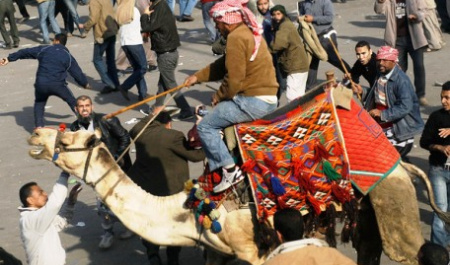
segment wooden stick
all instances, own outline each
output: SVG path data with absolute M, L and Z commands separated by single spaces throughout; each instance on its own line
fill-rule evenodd
M 344 73 L 346 74 L 349 79 L 351 83 L 352 88 L 355 84 L 344 63 L 334 43 L 334 42 L 331 37 L 331 33 L 327 38 L 328 38 L 333 48 L 335 53 L 339 60 L 343 69 L 344 69 Z M 361 95 L 357 93 L 358 98 L 361 102 Z
M 151 101 L 155 99 L 160 97 L 178 90 L 185 87 L 185 84 L 183 84 L 168 90 L 159 94 L 145 99 L 134 104 L 130 105 L 115 112 L 111 113 L 108 114 L 103 117 L 103 119 L 109 119 L 122 113 L 139 106 Z

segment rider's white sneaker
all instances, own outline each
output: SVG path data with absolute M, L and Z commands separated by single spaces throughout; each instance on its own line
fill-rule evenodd
M 221 192 L 227 189 L 233 185 L 238 183 L 244 179 L 244 176 L 238 166 L 235 166 L 235 170 L 233 172 L 229 172 L 224 168 L 222 168 L 223 173 L 222 174 L 222 178 L 220 183 L 213 188 L 213 192 L 217 193 Z
M 107 249 L 111 247 L 114 241 L 114 235 L 109 232 L 104 232 L 106 233 L 101 236 L 101 240 L 99 244 L 99 248 L 103 249 Z

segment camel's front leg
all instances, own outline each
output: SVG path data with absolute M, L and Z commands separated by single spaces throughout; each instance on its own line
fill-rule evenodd
M 360 204 L 360 209 L 358 213 L 357 225 L 356 230 L 356 236 L 352 237 L 353 245 L 357 252 L 357 265 L 380 265 L 380 259 L 382 251 L 382 244 L 380 235 L 374 210 L 370 202 L 370 198 L 366 195 L 362 200 Z
M 414 187 L 406 171 L 401 166 L 397 166 L 397 168 L 374 188 L 369 194 L 376 216 L 385 254 L 392 260 L 406 264 L 417 264 L 416 257 L 419 249 L 424 242 L 421 230 L 418 205 Z

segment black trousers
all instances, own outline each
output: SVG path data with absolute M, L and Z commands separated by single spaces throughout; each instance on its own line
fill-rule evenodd
M 147 255 L 149 260 L 149 264 L 152 265 L 162 265 L 161 260 L 159 254 L 159 250 L 160 246 L 158 245 L 153 244 L 143 239 L 141 239 L 142 243 L 146 247 L 147 251 Z M 179 263 L 179 254 L 181 250 L 181 247 L 177 247 L 169 246 L 166 248 L 166 252 L 168 260 L 167 264 L 170 265 L 178 265 Z

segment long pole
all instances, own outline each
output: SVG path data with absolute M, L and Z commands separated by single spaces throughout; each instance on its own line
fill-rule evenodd
M 352 87 L 356 84 L 354 82 L 351 77 L 351 76 L 348 71 L 336 47 L 332 38 L 331 39 L 331 34 L 335 33 L 337 33 L 333 30 L 323 36 L 326 38 L 328 38 L 332 46 L 334 51 L 340 62 L 345 74 L 349 79 L 351 83 Z M 359 99 L 361 100 L 361 95 L 357 94 Z
M 165 95 L 176 91 L 186 86 L 183 84 L 176 87 L 172 88 L 157 95 L 150 97 L 147 98 L 134 104 L 130 105 L 115 112 L 111 113 L 108 114 L 103 117 L 103 119 L 109 119 L 120 114 L 129 110 L 137 107 L 153 100 L 160 97 Z

